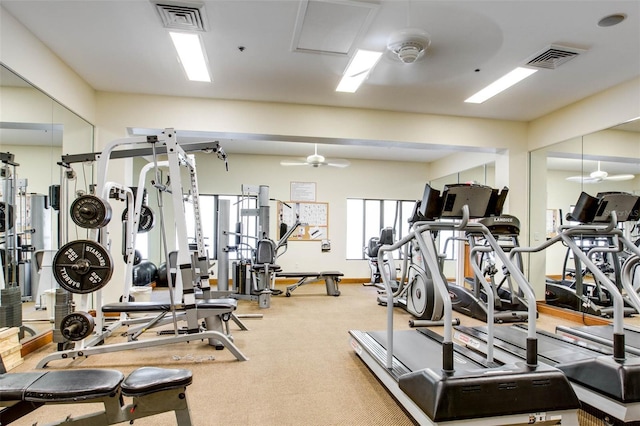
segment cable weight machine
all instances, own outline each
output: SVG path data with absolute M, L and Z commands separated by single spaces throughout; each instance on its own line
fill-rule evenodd
M 102 152 L 62 157 L 65 164 L 82 161 L 97 160 L 97 183 L 92 197 L 77 205 L 81 211 L 72 211 L 70 215 L 89 227 L 89 236 L 86 240 L 72 241 L 59 250 L 54 261 L 57 280 L 62 287 L 78 296 L 80 307 L 87 307 L 89 294 L 95 295 L 96 311 L 95 328 L 86 323 L 88 317 L 80 313 L 69 319 L 63 332 L 77 339 L 74 349 L 59 351 L 44 358 L 37 366 L 44 367 L 51 361 L 173 343 L 207 339 L 216 348 L 227 348 L 239 361 L 247 359 L 232 342 L 227 328 L 225 333 L 223 329 L 236 307 L 235 301 L 228 299 L 210 299 L 206 254 L 202 238 L 196 238 L 197 249 L 194 253 L 189 247 L 183 204 L 182 170 L 186 169 L 189 175 L 192 195 L 198 193 L 194 157 L 187 155 L 187 151 L 217 152 L 219 159 L 226 161 L 226 156 L 217 142 L 178 145 L 174 129 L 166 129 L 162 135 L 119 139 L 108 144 Z M 151 155 L 154 160 L 150 168 L 157 172 L 164 164 L 156 157 L 166 153 L 171 180 L 165 185 L 154 175 L 153 186 L 159 191 L 160 209 L 162 208 L 162 196 L 169 193 L 172 204 L 178 243 L 176 280 L 169 292 L 172 299 L 170 303 L 128 302 L 126 284 L 123 302 L 103 304 L 101 290 L 108 282 L 113 271 L 113 260 L 110 255 L 109 224 L 111 220 L 107 200 L 114 199 L 127 202 L 129 207 L 134 206 L 133 219 L 124 222 L 126 268 L 125 283 L 129 280 L 135 255 L 135 236 L 139 230 L 145 181 L 138 185 L 135 196 L 131 188 L 107 181 L 109 159 Z M 174 326 L 171 336 L 139 340 L 139 336 L 147 330 L 171 322 Z M 128 342 L 119 344 L 106 344 L 106 340 L 118 327 L 136 325 L 127 330 Z M 105 313 L 119 313 L 119 320 L 107 325 L 104 318 Z M 127 315 L 135 312 L 152 316 L 128 320 Z M 196 300 L 196 289 L 202 293 L 204 299 Z M 186 327 L 178 329 L 177 321 L 185 321 Z M 162 212 L 159 225 L 164 226 Z M 125 145 L 129 149 L 115 149 Z

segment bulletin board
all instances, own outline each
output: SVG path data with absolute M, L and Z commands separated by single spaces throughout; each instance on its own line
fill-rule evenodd
M 279 219 L 278 224 L 279 233 L 278 238 L 282 236 L 282 224 L 286 224 L 289 229 L 293 226 L 298 218 L 301 224 L 294 233 L 289 238 L 290 241 L 321 241 L 328 238 L 328 219 L 329 207 L 327 202 L 299 202 L 289 201 L 287 202 L 278 202 Z

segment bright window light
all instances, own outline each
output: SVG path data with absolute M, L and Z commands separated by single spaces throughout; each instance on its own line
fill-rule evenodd
M 169 32 L 183 67 L 187 75 L 188 79 L 192 81 L 211 82 L 211 78 L 209 74 L 202 44 L 198 34 L 175 32 Z
M 482 103 L 494 96 L 519 82 L 537 71 L 537 70 L 529 68 L 518 67 L 504 76 L 489 85 L 464 101 L 467 103 Z
M 345 71 L 336 91 L 354 93 L 364 81 L 380 59 L 382 52 L 378 52 L 363 50 L 358 50 Z

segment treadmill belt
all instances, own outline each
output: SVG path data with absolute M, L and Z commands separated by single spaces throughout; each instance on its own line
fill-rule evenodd
M 416 330 L 403 330 L 399 331 L 394 331 L 394 357 L 411 371 L 418 371 L 427 368 L 437 371 L 442 370 L 442 346 L 440 342 L 421 333 Z M 454 353 L 454 368 L 458 371 L 466 371 L 484 368 L 481 364 L 458 354 L 460 353 Z M 387 347 L 387 338 L 386 331 L 371 331 L 367 333 L 379 344 L 386 349 Z
M 538 355 L 549 363 L 553 365 L 560 363 L 574 362 L 580 360 L 594 358 L 603 354 L 563 341 L 559 335 L 557 338 L 543 334 L 537 333 L 538 347 Z M 526 329 L 513 326 L 498 326 L 494 328 L 494 338 L 508 344 L 503 346 L 499 341 L 494 341 L 494 346 L 511 352 L 519 356 L 524 357 L 525 353 L 527 333 Z M 486 326 L 475 327 L 473 328 L 484 336 L 483 338 L 486 342 Z M 465 327 L 457 327 L 459 330 L 464 332 Z M 515 346 L 518 350 L 514 351 Z
M 609 325 L 604 325 L 600 326 L 585 326 L 573 327 L 571 328 L 582 332 L 586 334 L 591 334 L 597 337 L 604 339 L 613 340 L 613 327 Z M 633 330 L 624 329 L 625 341 L 625 345 L 631 347 L 640 349 L 640 333 Z

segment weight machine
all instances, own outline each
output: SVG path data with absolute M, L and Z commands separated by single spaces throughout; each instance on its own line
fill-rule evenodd
M 277 243 L 269 238 L 270 199 L 268 186 L 243 185 L 242 192 L 240 215 L 240 221 L 236 226 L 236 232 L 229 232 L 229 203 L 221 203 L 218 212 L 218 228 L 219 228 L 217 249 L 218 269 L 218 290 L 229 292 L 229 296 L 238 299 L 257 301 L 260 308 L 270 308 L 271 296 L 282 294 L 280 290 L 275 289 L 275 279 L 277 274 L 281 272 L 281 268 L 276 262 L 277 258 L 286 251 L 288 239 L 295 231 L 300 224 L 298 220 L 290 229 L 284 230 Z M 238 253 L 238 260 L 231 263 L 232 279 L 232 289 L 229 291 L 229 251 Z M 235 236 L 235 245 L 229 245 L 229 235 Z M 255 236 L 247 233 L 255 230 Z M 255 226 L 251 221 L 255 217 Z
M 89 239 L 69 242 L 59 249 L 53 261 L 54 276 L 62 288 L 79 296 L 81 307 L 87 308 L 89 294 L 95 293 L 97 309 L 95 325 L 91 316 L 81 310 L 67 316 L 62 322 L 63 335 L 76 343 L 74 349 L 59 351 L 46 357 L 37 365 L 44 368 L 50 361 L 180 342 L 208 339 L 209 344 L 219 349 L 226 348 L 239 360 L 247 359 L 231 340 L 227 323 L 238 304 L 234 299 L 213 299 L 208 280 L 208 262 L 201 231 L 195 158 L 187 155 L 187 151 L 204 151 L 217 153 L 220 159 L 226 161 L 226 156 L 217 142 L 179 145 L 174 129 L 165 129 L 162 135 L 119 139 L 108 144 L 102 152 L 63 157 L 63 162 L 86 161 L 92 158 L 97 161 L 97 183 L 94 194 L 78 197 L 71 206 L 71 218 L 78 225 L 89 229 Z M 135 237 L 142 218 L 144 182 L 138 185 L 135 198 L 131 188 L 107 181 L 108 164 L 111 158 L 126 158 L 151 154 L 156 175 L 153 184 L 158 193 L 161 231 L 167 257 L 164 217 L 162 211 L 164 194 L 170 194 L 178 238 L 176 283 L 168 273 L 171 301 L 167 303 L 145 302 L 128 302 L 127 286 L 122 303 L 103 304 L 101 289 L 109 282 L 113 270 L 108 225 L 111 219 L 111 209 L 106 199 L 127 200 L 129 206 L 135 206 L 132 220 L 125 221 L 124 236 L 124 247 L 126 262 L 125 282 L 129 282 L 135 254 Z M 188 173 L 191 193 L 194 197 L 194 212 L 196 219 L 196 250 L 191 252 L 187 236 L 187 226 L 183 208 L 183 188 L 181 172 L 184 168 Z M 173 331 L 171 336 L 151 339 L 137 340 L 144 331 L 173 321 Z M 142 323 L 139 327 L 129 330 L 127 343 L 106 344 L 106 340 L 117 328 Z M 159 166 L 168 166 L 171 180 L 165 184 L 160 182 Z M 133 312 L 155 314 L 152 318 L 127 319 L 125 315 Z M 107 326 L 104 317 L 104 313 L 120 313 L 119 320 Z M 156 156 L 167 153 L 167 163 L 159 162 Z M 186 327 L 178 329 L 178 321 L 186 321 Z M 202 299 L 196 300 L 196 290 L 202 293 Z M 116 149 L 124 146 L 134 147 L 130 149 Z
M 22 301 L 31 300 L 31 276 L 30 259 L 32 250 L 31 239 L 32 230 L 28 221 L 26 186 L 28 182 L 24 179 L 18 179 L 17 170 L 19 164 L 15 162 L 14 155 L 10 153 L 0 153 L 0 235 L 2 235 L 0 255 L 2 259 L 2 270 L 0 274 L 0 327 L 18 327 L 20 339 L 27 332 L 31 335 L 35 335 L 36 331 L 22 323 Z M 41 226 L 40 233 L 44 230 Z

